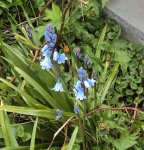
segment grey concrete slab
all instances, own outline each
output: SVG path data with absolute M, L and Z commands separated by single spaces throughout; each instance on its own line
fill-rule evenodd
M 105 11 L 108 15 L 110 17 L 114 19 L 120 24 L 121 24 L 123 30 L 122 30 L 126 39 L 136 42 L 138 42 L 144 45 L 144 0 L 109 0 L 109 2 L 106 7 L 105 10 Z

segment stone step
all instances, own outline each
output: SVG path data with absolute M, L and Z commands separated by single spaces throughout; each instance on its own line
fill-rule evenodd
M 133 42 L 137 42 L 143 45 L 144 45 L 144 0 L 109 0 L 109 1 L 105 9 L 104 10 L 108 16 L 109 17 L 115 20 L 122 26 L 122 30 L 124 37 L 124 38 L 128 39 L 128 40 Z

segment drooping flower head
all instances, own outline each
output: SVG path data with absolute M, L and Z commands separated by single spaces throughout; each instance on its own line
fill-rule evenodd
M 62 110 L 61 109 L 57 109 L 57 113 L 56 120 L 60 119 L 62 116 Z
M 44 46 L 41 50 L 43 56 L 48 57 L 52 56 L 51 55 L 51 51 L 50 48 L 47 44 L 45 45 Z
M 58 92 L 64 92 L 64 90 L 62 86 L 62 84 L 58 78 L 58 80 L 55 85 L 54 88 L 50 89 L 55 91 Z
M 53 55 L 53 59 L 55 62 L 56 60 L 58 64 L 61 64 L 66 62 L 64 61 L 69 59 L 65 56 L 65 54 L 64 53 L 60 54 L 56 51 L 55 51 Z
M 80 110 L 79 106 L 76 104 L 74 105 L 74 109 L 73 109 L 75 114 L 79 114 Z
M 54 51 L 53 58 L 54 61 L 57 61 L 59 57 L 59 55 L 58 51 Z
M 85 74 L 85 69 L 84 71 L 82 66 L 81 68 L 78 69 L 78 75 L 81 80 L 83 78 Z
M 69 60 L 68 59 L 65 55 L 64 53 L 60 54 L 59 53 L 58 64 L 66 63 L 65 62 L 65 60 Z
M 74 91 L 76 99 L 78 99 L 82 100 L 86 99 L 86 97 L 84 93 L 84 87 L 82 87 L 81 82 L 79 79 L 74 87 L 73 91 Z
M 81 58 L 80 48 L 78 47 L 74 49 L 75 56 L 78 58 Z
M 86 79 L 84 80 L 84 84 L 86 88 L 91 88 L 89 87 L 94 86 L 95 81 L 92 77 L 92 79 Z
M 43 70 L 45 70 L 49 71 L 49 69 L 53 68 L 53 63 L 52 65 L 51 61 L 49 57 L 45 57 L 40 63 L 41 66 Z

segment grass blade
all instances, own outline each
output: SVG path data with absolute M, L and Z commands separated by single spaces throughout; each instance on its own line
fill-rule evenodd
M 72 150 L 74 143 L 76 139 L 76 137 L 78 130 L 78 126 L 76 126 L 73 132 L 69 143 L 67 147 L 67 150 Z
M 0 110 L 4 110 L 8 112 L 12 112 L 20 114 L 29 115 L 38 117 L 42 117 L 51 119 L 55 119 L 57 115 L 57 111 L 54 109 L 48 109 L 50 108 L 44 109 L 39 109 L 27 107 L 13 106 L 0 106 Z M 76 115 L 74 113 L 66 112 L 63 111 L 63 117 L 71 117 Z
M 0 117 L 1 125 L 3 136 L 5 143 L 6 146 L 9 147 L 13 146 L 17 147 L 18 146 L 15 136 L 11 127 L 11 125 L 8 117 L 6 112 L 4 110 L 0 110 Z
M 32 135 L 30 147 L 30 150 L 34 150 L 35 146 L 35 142 L 36 134 L 37 125 L 38 121 L 38 117 L 37 117 L 34 124 Z
M 102 31 L 101 35 L 98 42 L 96 50 L 96 55 L 95 53 L 96 58 L 100 58 L 101 52 L 101 47 L 100 49 L 102 42 L 103 44 L 105 36 L 107 29 L 107 24 L 106 24 Z

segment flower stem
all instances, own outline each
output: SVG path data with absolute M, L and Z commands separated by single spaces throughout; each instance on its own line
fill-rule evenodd
M 83 145 L 83 150 L 86 150 L 85 139 L 85 127 L 83 125 L 82 120 L 79 115 L 78 113 L 78 117 L 81 130 L 83 135 L 82 136 L 83 140 L 82 138 L 83 142 L 82 143 Z
M 94 108 L 96 108 L 96 83 L 94 83 Z

